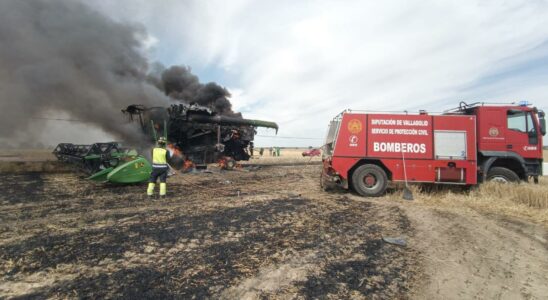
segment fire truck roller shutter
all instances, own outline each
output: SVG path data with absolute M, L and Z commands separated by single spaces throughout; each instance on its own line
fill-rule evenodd
M 355 191 L 359 194 L 363 196 L 374 197 L 382 196 L 385 192 L 388 184 L 388 180 L 386 172 L 380 167 L 376 165 L 370 164 L 365 164 L 360 166 L 353 172 L 352 177 L 352 185 Z

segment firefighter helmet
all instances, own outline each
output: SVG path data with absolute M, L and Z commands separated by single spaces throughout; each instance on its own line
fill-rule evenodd
M 161 145 L 165 145 L 166 143 L 166 139 L 164 137 L 160 137 L 157 142 L 157 143 Z

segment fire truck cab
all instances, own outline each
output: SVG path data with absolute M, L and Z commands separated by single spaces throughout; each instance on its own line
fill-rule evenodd
M 384 194 L 389 182 L 398 182 L 473 185 L 489 180 L 504 182 L 528 181 L 530 177 L 538 184 L 538 176 L 542 174 L 542 138 L 546 132 L 545 113 L 524 102 L 504 105 L 481 103 L 468 104 L 461 102 L 458 108 L 452 109 L 436 115 L 421 111 L 417 114 L 405 113 L 379 113 L 345 110 L 331 121 L 323 150 L 323 168 L 321 176 L 322 187 L 327 188 L 337 185 L 347 189 L 351 188 L 363 196 L 379 196 Z

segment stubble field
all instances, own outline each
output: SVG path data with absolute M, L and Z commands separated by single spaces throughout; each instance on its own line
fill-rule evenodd
M 144 196 L 146 185 L 115 186 L 88 182 L 75 173 L 40 173 L 2 174 L 0 204 L 0 297 L 17 298 L 104 298 L 273 298 L 277 299 L 338 298 L 517 298 L 540 299 L 547 295 L 548 243 L 548 209 L 546 205 L 548 182 L 543 179 L 539 185 L 527 184 L 506 186 L 488 185 L 469 191 L 444 189 L 427 192 L 413 186 L 415 201 L 402 201 L 400 188 L 392 188 L 386 196 L 378 198 L 363 198 L 345 191 L 323 192 L 319 186 L 320 158 L 303 158 L 298 151 L 282 151 L 282 157 L 264 157 L 250 161 L 255 167 L 222 173 L 213 167 L 210 173 L 178 174 L 169 178 L 167 199 L 151 201 Z M 384 242 L 383 237 L 403 238 L 407 245 L 401 246 Z

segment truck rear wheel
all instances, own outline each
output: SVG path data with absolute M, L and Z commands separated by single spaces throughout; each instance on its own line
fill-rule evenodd
M 374 197 L 382 196 L 385 192 L 388 184 L 388 179 L 386 174 L 383 169 L 376 165 L 370 164 L 366 164 L 357 168 L 353 173 L 352 178 L 352 182 L 354 190 L 359 194 L 363 196 Z
M 487 176 L 487 181 L 500 182 L 500 183 L 519 182 L 520 178 L 519 177 L 516 173 L 509 169 L 502 167 L 494 167 L 490 169 L 489 170 Z

